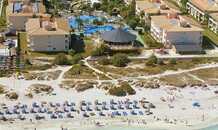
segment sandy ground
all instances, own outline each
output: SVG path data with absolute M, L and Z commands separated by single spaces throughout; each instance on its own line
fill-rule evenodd
M 175 129 L 176 127 L 180 128 L 191 129 L 202 127 L 213 123 L 218 123 L 217 119 L 218 111 L 218 95 L 215 94 L 214 91 L 218 90 L 218 86 L 210 86 L 206 88 L 192 87 L 187 87 L 183 89 L 178 89 L 172 90 L 170 86 L 162 86 L 157 89 L 144 89 L 137 86 L 133 86 L 136 91 L 136 95 L 121 97 L 109 96 L 105 90 L 95 88 L 84 91 L 79 93 L 74 89 L 68 90 L 60 88 L 59 85 L 61 83 L 64 73 L 70 69 L 69 65 L 64 67 L 57 67 L 52 70 L 62 70 L 62 72 L 57 80 L 48 81 L 28 80 L 19 80 L 14 77 L 6 78 L 0 78 L 0 84 L 7 86 L 7 89 L 15 91 L 19 94 L 18 100 L 14 101 L 10 101 L 6 99 L 4 95 L 0 95 L 1 103 L 4 103 L 10 106 L 20 102 L 27 104 L 31 104 L 36 101 L 38 102 L 45 101 L 59 102 L 63 102 L 67 100 L 72 101 L 78 103 L 83 100 L 94 102 L 97 99 L 101 101 L 108 101 L 112 99 L 119 100 L 125 100 L 126 98 L 135 100 L 145 98 L 156 106 L 156 109 L 152 109 L 153 115 L 149 116 L 139 117 L 128 117 L 129 120 L 133 120 L 132 125 L 140 126 L 140 125 L 153 128 L 159 126 L 159 127 Z M 14 122 L 13 124 L 1 122 L 0 130 L 8 129 L 19 130 L 30 130 L 36 128 L 44 128 L 41 130 L 58 130 L 61 126 L 65 126 L 70 128 L 74 128 L 82 126 L 87 127 L 91 127 L 95 126 L 95 121 L 98 121 L 99 119 L 91 118 L 89 120 L 85 120 L 82 118 L 78 118 L 71 120 L 47 121 L 39 122 L 33 121 L 33 123 L 28 122 Z M 49 85 L 53 87 L 55 95 L 35 95 L 32 99 L 25 96 L 25 92 L 28 87 L 32 84 L 36 84 L 37 83 Z M 107 125 L 124 123 L 125 125 L 129 125 L 126 118 L 121 118 L 113 119 L 109 118 L 105 118 L 100 120 L 107 124 Z M 192 70 L 203 68 L 216 67 L 217 63 L 212 65 L 207 65 L 201 66 Z M 193 107 L 193 102 L 199 102 L 200 107 Z M 165 119 L 175 122 L 175 124 L 169 124 Z M 148 124 L 139 123 L 145 120 Z M 166 74 L 157 76 L 163 76 L 168 75 Z M 156 121 L 158 117 L 160 120 Z

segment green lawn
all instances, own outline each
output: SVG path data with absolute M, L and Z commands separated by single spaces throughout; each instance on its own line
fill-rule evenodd
M 25 32 L 20 32 L 18 36 L 18 37 L 20 44 L 20 53 L 24 55 L 26 55 L 28 52 L 28 48 L 27 43 L 28 45 L 27 38 L 27 33 Z

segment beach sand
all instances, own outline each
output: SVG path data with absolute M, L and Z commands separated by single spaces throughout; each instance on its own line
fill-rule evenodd
M 218 86 L 210 86 L 206 88 L 198 87 L 191 87 L 172 89 L 171 90 L 172 86 L 162 86 L 157 89 L 146 89 L 133 86 L 136 91 L 136 95 L 134 95 L 123 97 L 117 97 L 106 94 L 108 93 L 104 90 L 95 88 L 87 90 L 83 92 L 78 92 L 74 89 L 70 90 L 63 89 L 59 87 L 59 85 L 63 79 L 62 78 L 64 73 L 71 68 L 69 67 L 58 67 L 53 70 L 62 70 L 61 76 L 56 80 L 47 81 L 31 80 L 18 80 L 13 77 L 7 78 L 6 77 L 0 78 L 0 84 L 7 86 L 7 89 L 15 91 L 19 94 L 19 98 L 15 101 L 11 101 L 6 99 L 4 95 L 0 95 L 1 103 L 5 103 L 9 106 L 19 103 L 31 104 L 36 101 L 39 102 L 45 101 L 48 102 L 63 102 L 67 100 L 72 101 L 78 103 L 83 100 L 93 102 L 96 100 L 103 101 L 110 101 L 111 99 L 118 100 L 123 100 L 127 99 L 136 100 L 144 98 L 154 104 L 157 107 L 151 111 L 154 113 L 150 116 L 138 117 L 116 118 L 91 118 L 87 121 L 82 118 L 77 118 L 70 120 L 41 121 L 33 121 L 33 123 L 29 121 L 17 121 L 12 124 L 5 122 L 0 122 L 0 130 L 33 130 L 36 128 L 42 130 L 60 130 L 62 126 L 74 130 L 96 128 L 95 121 L 99 121 L 104 122 L 107 126 L 111 126 L 123 124 L 123 126 L 128 126 L 128 122 L 123 121 L 128 119 L 133 121 L 129 127 L 134 127 L 132 126 L 155 129 L 153 128 L 164 129 L 176 130 L 182 129 L 188 130 L 197 129 L 205 127 L 212 125 L 218 124 L 218 100 L 217 96 L 214 91 L 218 90 Z M 45 84 L 53 87 L 55 95 L 49 95 L 45 94 L 41 95 L 36 95 L 32 98 L 25 97 L 25 92 L 27 88 L 31 85 L 36 83 Z M 198 102 L 200 105 L 200 107 L 193 107 L 193 102 Z M 143 120 L 148 124 L 138 123 L 142 121 Z M 165 101 L 160 100 L 164 99 Z

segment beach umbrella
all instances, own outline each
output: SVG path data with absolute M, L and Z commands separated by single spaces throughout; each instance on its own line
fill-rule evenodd
M 35 102 L 32 104 L 32 107 L 37 107 L 35 108 L 39 107 L 39 104 Z
M 96 105 L 102 105 L 102 103 L 100 103 L 97 99 L 95 102 Z
M 81 101 L 81 105 L 84 106 L 86 106 L 87 105 L 85 101 L 83 101 L 85 100 Z
M 155 104 L 149 103 L 149 104 L 149 108 L 153 108 L 153 109 L 157 107 L 154 105 Z
M 13 114 L 13 112 L 9 109 L 8 109 L 4 112 L 9 115 Z
M 106 116 L 106 114 L 102 112 L 99 112 L 99 115 L 102 116 Z
M 199 102 L 195 102 L 191 105 L 194 107 L 200 107 L 200 106 Z
M 28 114 L 29 113 L 27 109 L 25 108 L 23 108 L 22 111 L 23 114 Z
M 83 107 L 82 105 L 80 108 L 81 111 L 86 111 Z
M 117 108 L 113 105 L 110 106 L 111 110 L 117 110 Z
M 124 109 L 124 106 L 123 105 L 119 105 L 118 108 L 122 110 Z
M 1 111 L 0 110 L 0 115 L 4 115 L 5 114 Z
M 26 117 L 22 115 L 18 115 L 18 119 L 23 120 L 27 119 L 26 118 Z
M 64 107 L 64 112 L 69 112 L 69 109 L 66 107 Z
M 68 113 L 67 116 L 69 118 L 74 118 L 74 116 L 70 113 Z
M 101 111 L 100 107 L 98 106 L 97 105 L 95 110 L 97 111 Z
M 137 114 L 133 109 L 131 112 L 132 115 L 137 115 Z
M 145 114 L 141 111 L 139 111 L 139 115 L 143 115 Z
M 135 109 L 140 109 L 140 107 L 136 104 L 134 104 L 133 107 Z
M 37 113 L 35 109 L 33 108 L 29 111 L 32 113 Z
M 118 111 L 115 112 L 117 116 L 121 116 L 121 113 Z
M 106 105 L 105 105 L 101 108 L 104 110 L 109 110 L 108 106 Z
M 61 106 L 60 103 L 56 103 L 56 106 L 59 107 Z
M 125 110 L 123 113 L 124 116 L 127 116 L 128 114 Z
M 86 112 L 85 114 L 84 112 L 83 117 L 89 117 L 89 116 Z
M 59 117 L 57 115 L 53 114 L 49 117 L 52 119 L 57 119 Z
M 62 119 L 64 117 L 62 116 L 64 115 L 60 114 L 59 113 L 58 118 Z
M 87 106 L 87 111 L 92 111 L 94 110 L 90 107 L 92 106 Z
M 51 102 L 49 103 L 51 107 L 55 107 L 55 104 Z
M 73 107 L 72 107 L 69 109 L 73 112 L 75 112 L 77 110 Z

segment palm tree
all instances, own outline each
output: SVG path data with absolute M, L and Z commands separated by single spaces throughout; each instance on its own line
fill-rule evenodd
M 83 21 L 80 17 L 76 17 L 76 21 L 78 25 L 78 30 L 80 31 L 83 25 Z

